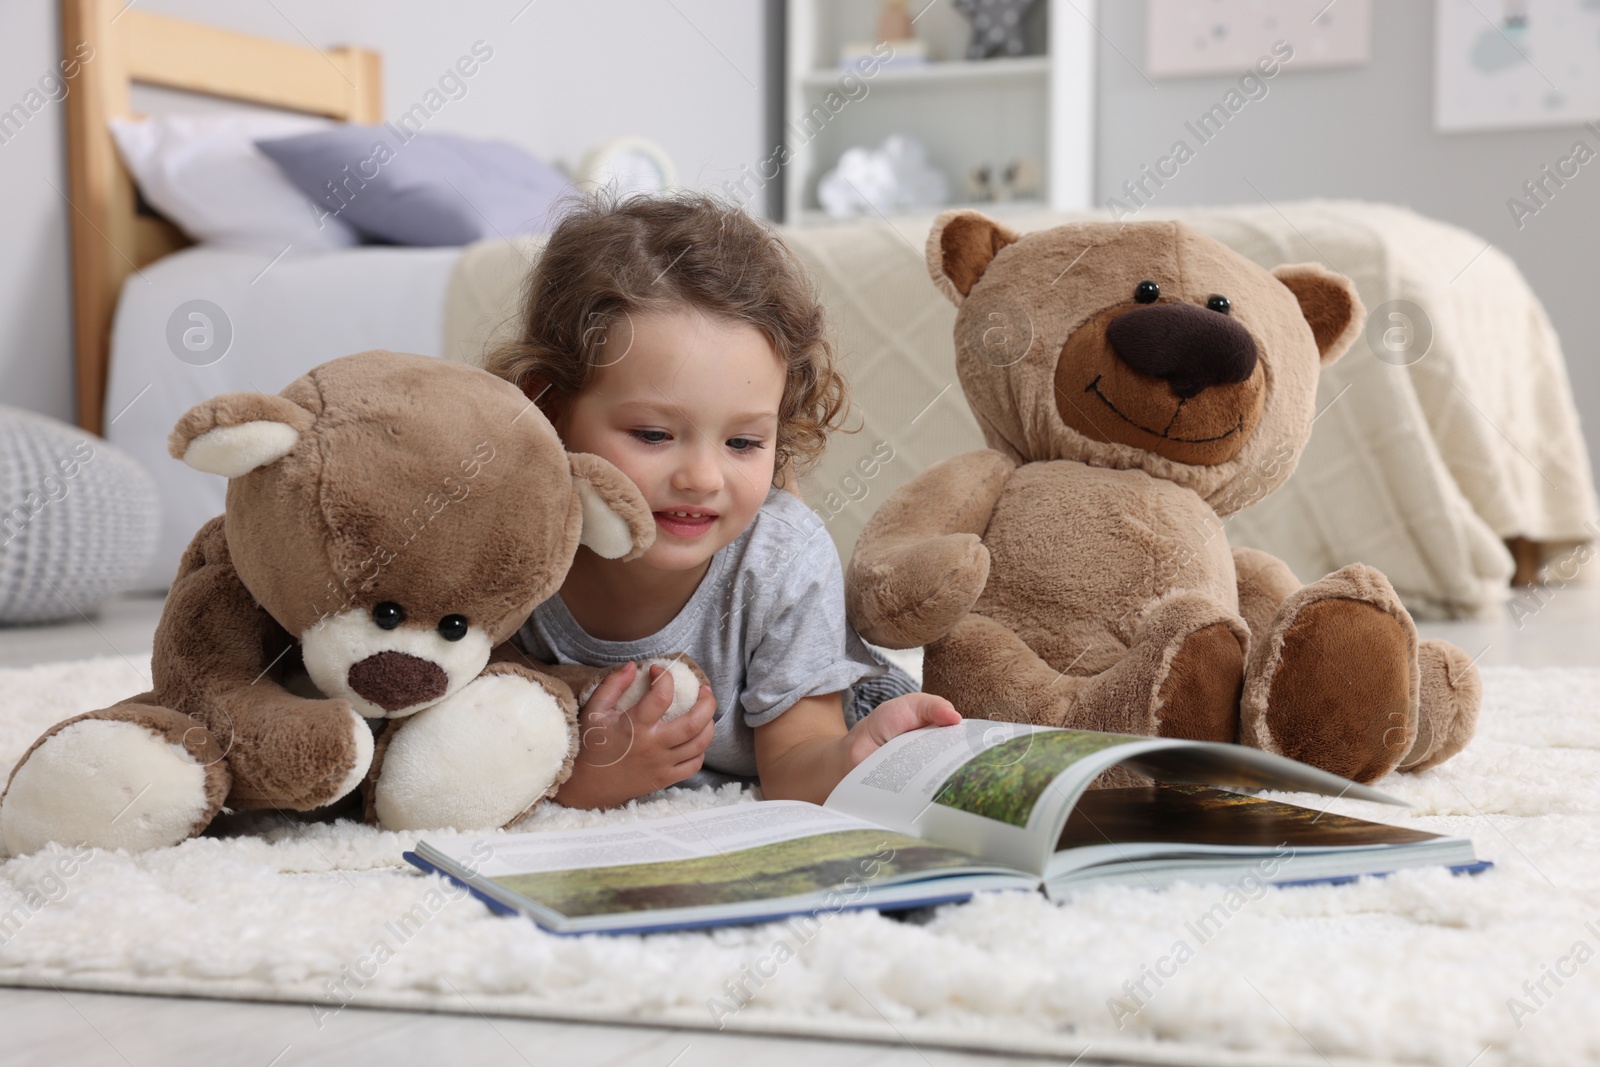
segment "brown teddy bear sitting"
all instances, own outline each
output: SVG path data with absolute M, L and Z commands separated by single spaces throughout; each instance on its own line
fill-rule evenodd
M 867 639 L 898 648 L 926 645 L 924 686 L 976 717 L 1139 734 L 1243 742 L 1364 782 L 1437 764 L 1465 747 L 1474 730 L 1481 695 L 1477 671 L 1462 650 L 1442 641 L 1419 641 L 1413 621 L 1382 573 L 1355 563 L 1303 587 L 1284 563 L 1258 550 L 1229 547 L 1220 520 L 1285 482 L 1311 432 L 1319 367 L 1340 356 L 1360 332 L 1364 312 L 1351 282 L 1316 265 L 1281 266 L 1270 273 L 1181 222 L 1076 223 L 1022 236 L 973 210 L 942 213 L 929 235 L 926 258 L 935 284 L 959 307 L 954 334 L 958 376 L 990 448 L 935 464 L 888 499 L 860 535 L 846 579 L 851 621 Z
M 389 829 L 496 827 L 517 821 L 566 780 L 578 750 L 572 690 L 503 642 L 561 583 L 580 543 L 609 558 L 631 558 L 652 543 L 655 527 L 645 501 L 622 473 L 599 457 L 566 453 L 549 421 L 515 387 L 479 369 L 418 356 L 372 351 L 324 363 L 276 395 L 228 393 L 185 413 L 170 438 L 171 452 L 195 468 L 229 477 L 226 513 L 202 527 L 185 553 L 155 636 L 152 691 L 56 725 L 23 755 L 0 802 L 0 833 L 13 856 L 53 842 L 139 849 L 174 844 L 204 829 L 222 807 L 305 811 L 329 805 L 365 784 L 366 817 Z M 674 704 L 692 704 L 698 685 L 677 683 Z

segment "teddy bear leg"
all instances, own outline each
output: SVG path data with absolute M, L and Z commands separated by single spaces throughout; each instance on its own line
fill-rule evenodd
M 510 825 L 520 820 L 568 778 L 578 746 L 576 703 L 566 686 L 515 664 L 495 663 L 462 689 L 427 709 L 392 723 L 376 748 L 366 789 L 366 817 L 388 830 L 481 829 Z
M 923 690 L 947 698 L 965 716 L 993 721 L 1018 722 L 1049 726 L 1078 725 L 1066 722 L 1071 706 L 1071 696 L 1084 679 L 1050 667 L 1006 625 L 974 611 L 959 619 L 944 637 L 929 644 L 924 651 Z
M 1418 652 L 1420 682 L 1418 730 L 1416 740 L 1399 767 L 1400 771 L 1419 772 L 1440 764 L 1465 748 L 1474 734 L 1481 703 L 1481 680 L 1475 665 L 1462 649 L 1446 641 L 1431 639 L 1420 642 Z
M 1134 704 L 1147 709 L 1151 728 L 1126 731 L 1195 740 L 1234 742 L 1238 737 L 1239 704 L 1249 632 L 1244 622 L 1210 599 L 1197 593 L 1186 592 L 1169 596 L 1150 607 L 1139 621 L 1125 656 L 1113 667 L 1085 683 L 1077 698 L 1080 716 L 1087 715 L 1100 722 L 1117 707 Z
M 157 705 L 126 703 L 64 720 L 36 741 L 15 767 L 0 802 L 0 835 L 10 855 L 28 854 L 51 842 L 136 851 L 177 844 L 203 830 L 220 809 L 232 783 L 222 748 L 199 723 L 187 716 Z
M 1238 740 L 1240 699 L 1242 694 L 1247 639 L 1242 636 L 1242 625 L 1232 625 L 1227 621 L 1216 621 L 1177 639 L 1157 691 L 1160 736 L 1185 739 L 1232 743 Z
M 1352 564 L 1287 596 L 1263 639 L 1251 652 L 1241 713 L 1241 736 L 1244 743 L 1284 755 L 1360 782 L 1371 782 L 1394 770 L 1412 749 L 1418 731 L 1418 643 L 1414 623 L 1382 573 L 1364 564 Z
M 1007 626 L 974 612 L 960 621 L 947 637 L 927 647 L 923 688 L 949 698 L 963 714 L 981 718 L 1133 734 L 1235 739 L 1238 719 L 1238 694 L 1247 635 L 1243 623 L 1209 600 L 1196 594 L 1182 594 L 1163 601 L 1139 623 L 1131 647 L 1107 650 L 1116 660 L 1094 675 L 1072 675 L 1045 662 Z

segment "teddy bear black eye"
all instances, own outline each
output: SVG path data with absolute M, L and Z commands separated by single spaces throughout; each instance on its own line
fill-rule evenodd
M 451 614 L 441 618 L 437 628 L 440 635 L 447 641 L 458 641 L 465 637 L 469 628 L 469 620 L 462 614 Z
M 1226 296 L 1219 294 L 1213 294 L 1208 298 L 1206 307 L 1211 310 L 1226 315 L 1230 313 L 1231 309 L 1231 302 Z
M 1160 287 L 1154 280 L 1143 280 L 1136 285 L 1133 298 L 1136 302 L 1142 304 L 1149 304 L 1155 302 L 1160 296 Z
M 396 603 L 385 601 L 375 605 L 372 611 L 373 620 L 378 627 L 387 630 L 396 629 L 405 619 L 405 613 L 402 607 Z

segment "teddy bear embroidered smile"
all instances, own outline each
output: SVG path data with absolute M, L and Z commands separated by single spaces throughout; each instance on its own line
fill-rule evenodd
M 973 210 L 941 214 L 927 240 L 928 267 L 935 283 L 956 305 L 957 375 L 990 448 L 940 462 L 890 496 L 860 535 L 847 576 L 849 616 L 863 636 L 890 647 L 926 646 L 924 685 L 970 716 L 1099 730 L 1245 743 L 1361 781 L 1438 764 L 1464 747 L 1474 730 L 1480 699 L 1479 675 L 1463 651 L 1443 641 L 1419 641 L 1413 621 L 1383 574 L 1357 562 L 1304 586 L 1284 563 L 1261 551 L 1228 545 L 1220 520 L 1283 484 L 1311 432 L 1318 374 L 1358 337 L 1365 312 L 1350 281 L 1311 263 L 1265 270 L 1181 222 L 1075 223 L 1023 236 Z

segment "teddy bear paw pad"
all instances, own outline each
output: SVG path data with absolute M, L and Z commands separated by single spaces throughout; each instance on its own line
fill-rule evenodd
M 643 699 L 649 687 L 649 667 L 662 666 L 673 678 L 673 699 L 662 717 L 663 721 L 670 721 L 689 711 L 698 699 L 700 681 L 691 668 L 680 659 L 653 658 L 644 662 L 632 681 L 623 691 L 616 704 L 618 711 L 627 711 Z
M 386 748 L 374 788 L 374 809 L 380 826 L 393 831 L 443 828 L 478 829 L 505 825 L 545 795 L 565 764 L 571 744 L 569 718 L 554 696 L 539 683 L 509 673 L 481 676 L 437 704 L 402 721 Z
M 18 768 L 0 805 L 0 833 L 11 856 L 27 854 L 53 842 L 135 851 L 171 845 L 185 840 L 209 815 L 205 766 L 184 748 L 139 723 L 88 718 L 62 728 L 45 739 Z
M 1264 723 L 1280 753 L 1359 782 L 1372 782 L 1392 771 L 1410 749 L 1416 736 L 1417 711 L 1411 696 L 1411 657 L 1404 627 L 1391 614 L 1372 604 L 1353 599 L 1331 598 L 1304 606 L 1284 637 L 1279 661 L 1271 679 Z

